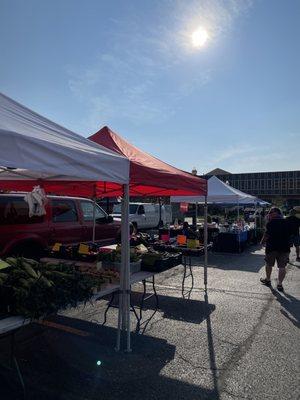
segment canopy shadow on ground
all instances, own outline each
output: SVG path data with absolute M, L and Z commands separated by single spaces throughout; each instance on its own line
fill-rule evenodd
M 208 304 L 204 301 L 188 299 L 189 298 L 175 297 L 167 296 L 158 294 L 158 309 L 157 311 L 163 314 L 163 318 L 197 324 L 199 324 L 205 320 L 216 308 L 214 304 Z M 156 303 L 155 302 L 155 298 L 154 296 L 144 302 L 143 309 L 144 311 L 149 310 L 155 310 Z M 140 304 L 141 293 L 137 292 L 132 292 L 131 302 L 134 307 L 139 306 Z
M 256 247 L 252 249 L 247 249 L 245 252 L 237 254 L 227 253 L 209 253 L 208 260 L 208 268 L 216 268 L 224 270 L 235 270 L 249 272 L 257 273 L 264 265 L 264 254 L 257 252 L 258 248 Z M 199 258 L 196 263 L 194 258 L 193 261 L 193 266 L 204 264 L 204 258 Z
M 161 372 L 166 365 L 174 359 L 175 346 L 171 345 L 165 340 L 147 336 L 133 335 L 133 352 L 128 354 L 123 352 L 115 353 L 114 348 L 116 336 L 116 329 L 101 326 L 77 319 L 59 316 L 51 320 L 63 326 L 77 330 L 76 334 L 60 329 L 51 328 L 43 326 L 37 328 L 34 324 L 25 328 L 17 335 L 18 343 L 16 352 L 24 378 L 27 390 L 27 398 L 33 400 L 86 400 L 145 399 L 187 399 L 194 400 L 215 398 L 214 392 L 182 381 L 163 376 Z M 0 376 L 2 398 L 6 400 L 19 399 L 17 389 L 8 388 L 5 384 L 5 380 Z M 98 367 L 97 361 L 102 362 Z

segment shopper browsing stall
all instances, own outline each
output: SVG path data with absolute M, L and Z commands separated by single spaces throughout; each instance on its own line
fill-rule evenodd
M 271 286 L 271 278 L 272 268 L 275 264 L 275 260 L 277 262 L 278 270 L 278 281 L 277 288 L 279 291 L 283 291 L 282 283 L 286 273 L 285 268 L 289 260 L 290 244 L 290 232 L 288 222 L 283 218 L 280 208 L 272 207 L 268 215 L 268 222 L 266 225 L 266 230 L 261 241 L 261 244 L 265 244 L 266 278 L 260 278 L 261 283 L 267 286 Z
M 300 219 L 296 216 L 297 212 L 294 208 L 290 211 L 290 215 L 285 219 L 288 223 L 290 231 L 290 243 L 291 247 L 295 246 L 296 252 L 296 261 L 300 261 L 299 253 L 300 237 L 299 233 L 300 223 Z

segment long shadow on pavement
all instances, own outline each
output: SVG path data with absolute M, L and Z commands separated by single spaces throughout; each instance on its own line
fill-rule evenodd
M 158 294 L 159 302 L 158 311 L 163 314 L 163 318 L 187 322 L 190 323 L 198 324 L 202 322 L 206 319 L 208 314 L 209 314 L 215 310 L 215 304 L 209 304 L 203 301 L 197 300 L 188 299 L 180 297 L 174 297 Z M 150 310 L 155 308 L 155 301 L 153 296 L 152 298 L 144 303 L 144 310 Z M 140 305 L 140 293 L 132 292 L 132 303 L 135 307 Z
M 213 333 L 211 321 L 210 317 L 210 313 L 208 313 L 206 317 L 207 329 L 208 350 L 209 352 L 210 368 L 212 373 L 213 383 L 214 400 L 219 400 L 220 398 L 219 386 L 218 382 L 217 367 L 215 353 L 213 337 Z M 208 267 L 204 265 L 204 283 L 205 289 L 204 294 L 204 298 L 206 306 L 207 307 L 209 306 L 208 291 L 207 285 L 208 281 Z
M 188 399 L 192 400 L 207 399 L 217 399 L 215 392 L 178 380 L 171 377 L 165 377 L 161 372 L 166 365 L 174 359 L 175 347 L 164 340 L 140 335 L 133 335 L 133 352 L 129 354 L 114 351 L 116 329 L 101 326 L 84 321 L 60 316 L 52 319 L 53 323 L 61 325 L 61 329 L 42 327 L 37 328 L 34 324 L 18 334 L 18 343 L 17 354 L 24 377 L 27 390 L 27 398 L 31 400 L 97 400 L 101 399 L 110 400 L 122 399 L 126 400 L 145 399 Z M 18 399 L 16 390 L 8 389 L 0 375 L 1 391 L 1 399 L 6 400 Z
M 280 312 L 288 319 L 298 328 L 300 328 L 300 301 L 296 298 L 293 296 L 285 292 L 281 293 L 276 290 L 272 287 L 270 287 L 270 289 L 272 293 L 276 298 L 283 308 Z M 289 316 L 292 315 L 292 318 Z

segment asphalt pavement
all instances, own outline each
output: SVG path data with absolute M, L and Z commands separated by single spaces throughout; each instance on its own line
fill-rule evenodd
M 47 325 L 32 324 L 18 333 L 16 353 L 25 381 L 28 399 L 58 400 L 131 399 L 147 400 L 154 399 L 192 400 L 211 399 L 221 400 L 238 399 L 279 399 L 300 400 L 300 263 L 295 263 L 295 253 L 291 254 L 283 294 L 276 290 L 276 268 L 274 268 L 271 288 L 260 285 L 259 278 L 263 276 L 264 264 L 263 248 L 252 247 L 240 255 L 220 254 L 210 254 L 207 272 L 207 289 L 205 291 L 203 259 L 192 259 L 195 283 L 189 298 L 182 298 L 181 289 L 183 267 L 179 266 L 158 275 L 156 279 L 156 287 L 159 297 L 159 310 L 155 313 L 155 300 L 152 296 L 145 304 L 144 321 L 152 316 L 143 334 L 132 334 L 132 353 L 115 352 L 117 309 L 112 307 L 108 312 L 106 325 L 102 326 L 103 314 L 108 301 L 97 302 L 97 306 L 88 304 L 84 307 L 70 310 L 48 321 Z M 1 400 L 17 399 L 20 393 L 17 383 L 9 376 L 0 373 Z M 133 287 L 132 304 L 138 304 L 143 285 L 138 284 Z M 1 340 L 0 349 L 2 355 L 8 348 L 8 342 Z M 136 326 L 136 319 L 131 312 L 132 331 Z M 187 286 L 191 282 L 188 277 Z

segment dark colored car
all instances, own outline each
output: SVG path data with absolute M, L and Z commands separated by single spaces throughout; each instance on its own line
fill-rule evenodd
M 43 254 L 44 249 L 52 245 L 57 242 L 65 244 L 69 244 L 92 241 L 93 231 L 93 210 L 94 202 L 89 199 L 73 197 L 53 196 L 48 196 L 49 201 L 46 206 L 46 215 L 29 217 L 29 211 L 28 204 L 25 202 L 23 193 L 19 194 L 0 194 L 0 257 L 11 255 L 22 255 L 29 257 L 37 257 Z M 105 245 L 115 243 L 120 240 L 121 230 L 121 225 L 120 221 L 114 221 L 112 217 L 107 215 L 97 204 L 95 213 L 96 219 L 95 239 L 98 244 Z

